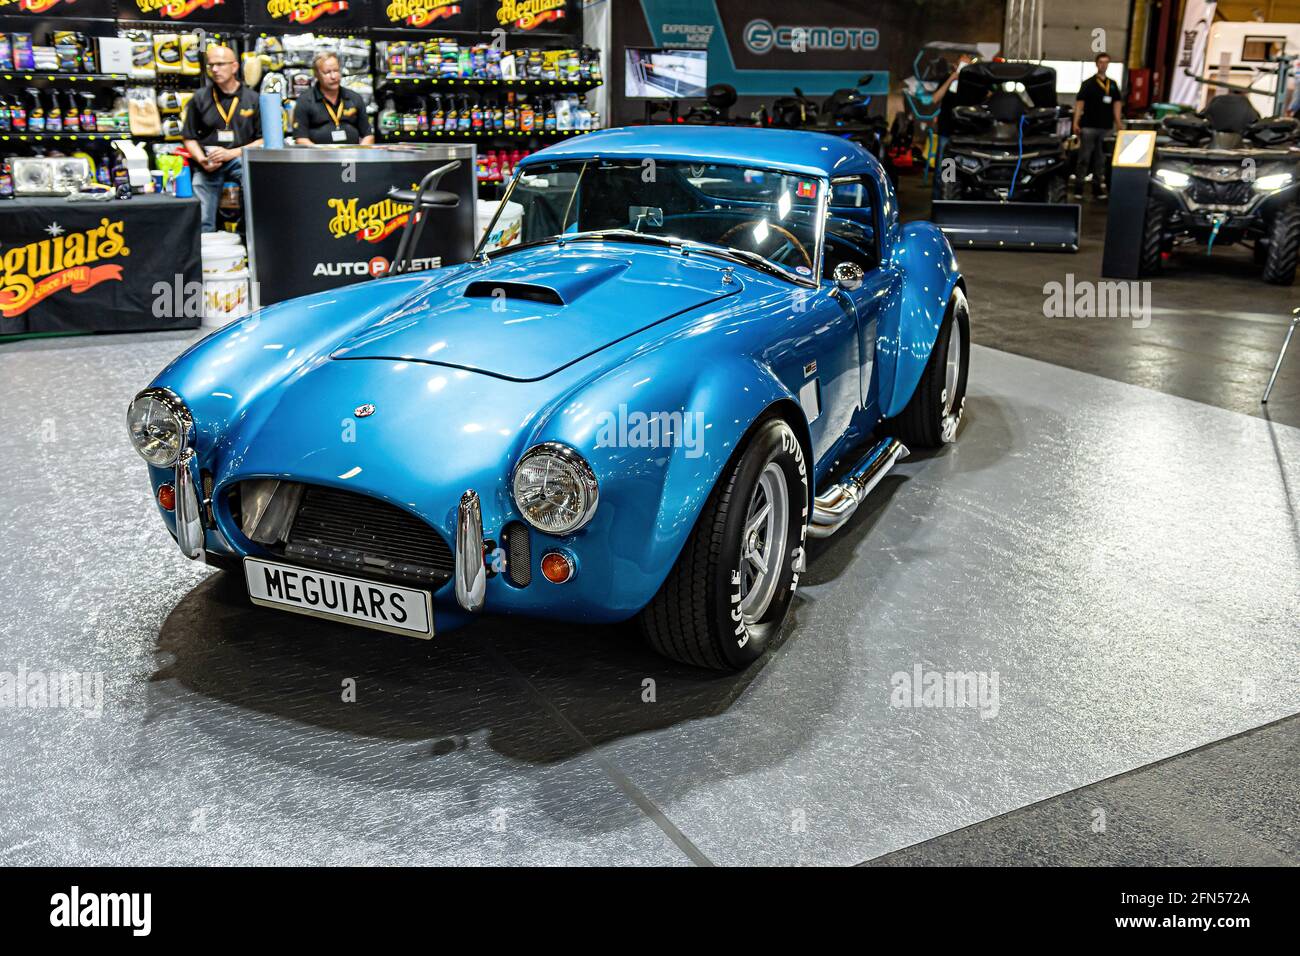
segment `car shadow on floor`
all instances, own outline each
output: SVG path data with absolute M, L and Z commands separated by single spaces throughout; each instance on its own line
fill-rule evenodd
M 266 717 L 347 739 L 422 742 L 421 752 L 432 759 L 463 749 L 469 739 L 484 739 L 500 755 L 532 764 L 559 762 L 605 742 L 722 712 L 761 671 L 761 664 L 742 674 L 716 674 L 667 661 L 645 646 L 634 625 L 569 625 L 536 620 L 488 617 L 427 642 L 252 606 L 237 575 L 218 571 L 190 591 L 165 619 L 156 644 L 160 665 L 150 679 L 166 691 L 151 695 L 151 721 L 184 707 L 192 720 L 195 704 L 216 701 L 247 713 L 227 716 L 209 728 L 239 746 L 240 727 Z M 648 706 L 647 696 L 672 700 L 672 706 Z M 328 760 L 330 770 L 350 775 L 350 769 Z

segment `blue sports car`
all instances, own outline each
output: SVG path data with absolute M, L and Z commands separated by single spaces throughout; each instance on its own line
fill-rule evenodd
M 761 655 L 781 628 L 805 563 L 805 539 L 833 534 L 909 447 L 936 447 L 955 438 L 963 411 L 970 341 L 964 286 L 949 242 L 929 223 L 900 224 L 894 190 L 878 161 L 849 140 L 802 131 L 664 126 L 599 131 L 532 154 L 519 166 L 471 262 L 434 271 L 399 275 L 281 303 L 220 329 L 177 358 L 128 407 L 130 439 L 146 462 L 161 516 L 186 556 L 243 573 L 252 602 L 427 639 L 485 612 L 577 621 L 617 621 L 635 617 L 654 648 L 677 660 L 718 669 L 742 669 Z

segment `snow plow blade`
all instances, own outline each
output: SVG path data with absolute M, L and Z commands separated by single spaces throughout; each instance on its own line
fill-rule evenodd
M 936 200 L 932 204 L 931 220 L 946 234 L 954 248 L 997 249 L 1023 251 L 1078 252 L 1081 212 L 1081 205 L 1019 202 Z

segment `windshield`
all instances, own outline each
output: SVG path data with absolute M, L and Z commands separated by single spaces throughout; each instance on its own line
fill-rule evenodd
M 647 237 L 730 249 L 762 257 L 753 261 L 774 268 L 795 281 L 812 282 L 819 262 L 819 208 L 825 185 L 816 178 L 736 165 L 666 161 L 589 159 L 530 165 L 517 176 L 479 245 L 476 255 L 586 233 L 625 230 Z M 631 239 L 626 233 L 610 238 Z

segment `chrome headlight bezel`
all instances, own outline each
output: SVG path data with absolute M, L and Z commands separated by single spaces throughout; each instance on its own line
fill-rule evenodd
M 156 467 L 167 468 L 175 465 L 182 452 L 190 443 L 193 431 L 193 419 L 188 409 L 178 395 L 166 388 L 152 387 L 142 390 L 130 403 L 127 410 L 127 427 L 132 444 L 137 452 L 147 463 Z M 174 439 L 174 444 L 170 441 L 163 446 L 164 453 L 151 455 L 146 452 L 137 432 L 137 407 L 152 406 L 161 410 L 164 416 L 162 420 L 167 424 Z
M 565 537 L 575 533 L 587 525 L 595 514 L 599 500 L 599 485 L 595 474 L 585 458 L 570 446 L 554 441 L 548 441 L 532 446 L 521 455 L 510 476 L 511 497 L 519 514 L 529 526 L 542 533 L 556 537 Z M 535 512 L 530 512 L 529 503 L 524 501 L 519 482 L 526 466 L 543 455 L 560 466 L 562 479 L 570 480 L 580 496 L 576 518 L 562 526 L 549 526 L 540 522 Z

